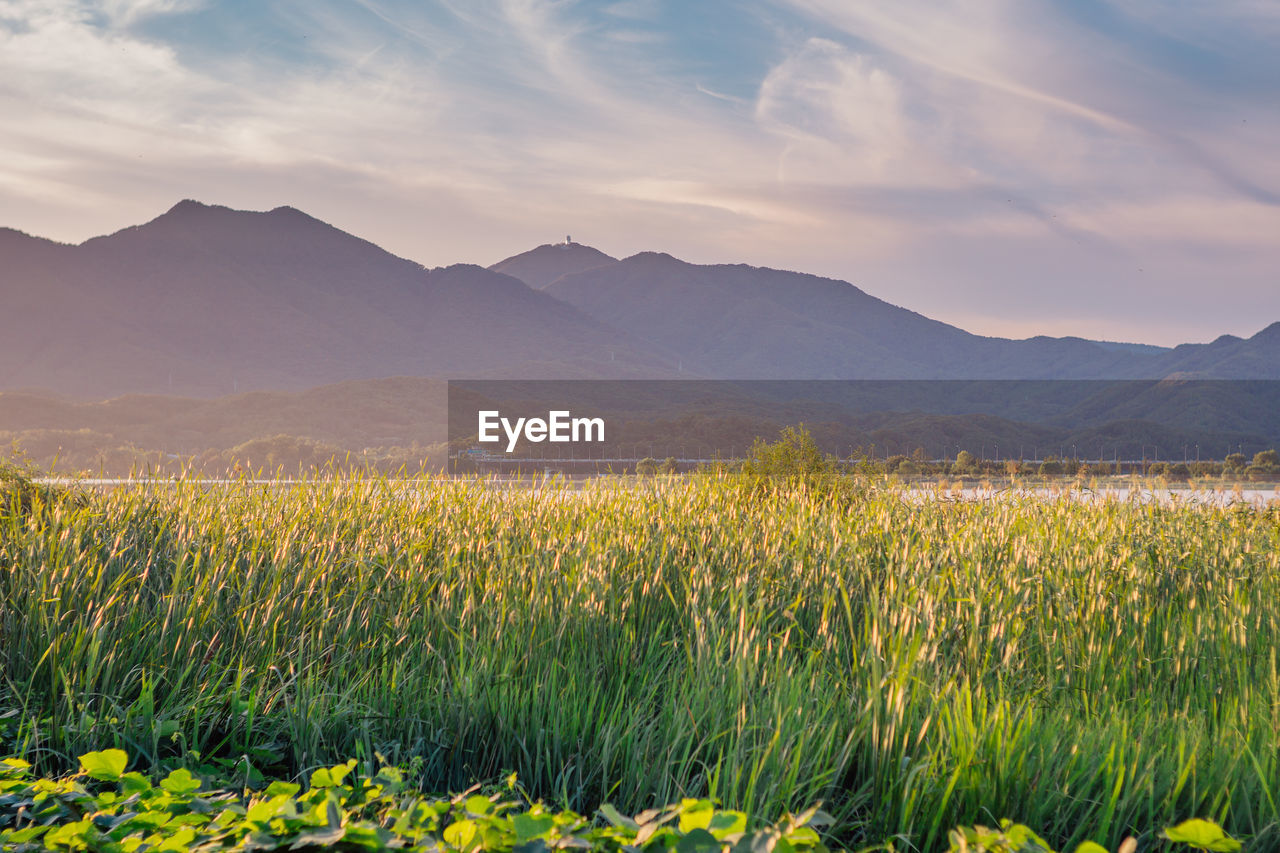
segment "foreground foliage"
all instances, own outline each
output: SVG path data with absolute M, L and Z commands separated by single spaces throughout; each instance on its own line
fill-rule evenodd
M 568 811 L 556 811 L 514 797 L 516 776 L 509 777 L 506 791 L 486 795 L 473 789 L 448 799 L 429 799 L 406 789 L 401 770 L 386 767 L 362 780 L 354 760 L 312 772 L 307 793 L 298 784 L 276 781 L 260 791 L 210 790 L 186 769 L 174 770 L 157 783 L 138 772 L 127 772 L 128 754 L 115 749 L 81 755 L 79 773 L 62 780 L 32 779 L 28 762 L 10 759 L 0 762 L 0 849 L 16 852 L 44 850 L 137 851 L 306 849 L 472 851 L 518 851 L 524 853 L 562 849 L 694 853 L 824 853 L 827 849 L 814 827 L 829 825 L 832 818 L 814 808 L 767 826 L 752 826 L 744 813 L 718 809 L 712 801 L 692 799 L 629 817 L 606 804 L 598 810 L 604 825 Z M 1054 853 L 1046 842 L 1026 827 L 1005 820 L 998 830 L 965 826 L 950 833 L 951 851 L 966 853 Z M 1163 837 L 1201 850 L 1234 853 L 1242 846 L 1210 821 L 1192 820 L 1166 830 Z M 1087 840 L 1074 853 L 1108 853 L 1102 846 Z M 1133 853 L 1137 842 L 1130 837 L 1121 846 L 1118 853 Z
M 81 755 L 79 774 L 63 780 L 32 780 L 26 762 L 10 760 L 0 763 L 0 850 L 13 851 L 52 849 L 107 851 L 330 849 L 366 850 L 497 851 L 517 850 L 526 853 L 562 849 L 674 851 L 678 853 L 718 853 L 724 849 L 746 853 L 822 853 L 827 850 L 812 827 L 830 820 L 815 809 L 798 816 L 787 815 L 775 825 L 749 827 L 745 813 L 717 809 L 710 801 L 692 799 L 627 818 L 608 805 L 600 809 L 605 826 L 575 814 L 521 801 L 509 790 L 487 795 L 472 790 L 449 799 L 429 799 L 406 789 L 400 770 L 385 767 L 370 778 L 359 778 L 354 760 L 312 772 L 308 792 L 296 784 L 277 781 L 260 791 L 240 793 L 208 789 L 186 769 L 174 770 L 156 784 L 139 772 L 126 772 L 128 755 L 119 749 Z
M 257 788 L 354 757 L 366 765 L 382 754 L 422 790 L 456 790 L 515 771 L 532 796 L 587 815 L 607 801 L 627 812 L 703 797 L 755 816 L 794 813 L 820 801 L 836 821 L 832 839 L 850 849 L 891 840 L 901 849 L 946 850 L 951 830 L 1014 815 L 1065 851 L 1090 839 L 1111 848 L 1193 815 L 1214 821 L 1258 850 L 1280 849 L 1280 610 L 1280 516 L 1262 510 L 1014 498 L 967 504 L 889 490 L 829 494 L 819 478 L 743 488 L 735 478 L 649 479 L 625 488 L 506 490 L 470 482 L 411 487 L 374 479 L 334 480 L 283 488 L 243 485 L 210 490 L 189 482 L 96 495 L 83 502 L 38 500 L 0 512 L 0 753 L 20 756 L 51 777 L 76 770 L 75 757 L 107 746 L 127 750 L 139 770 L 162 777 L 178 767 L 238 788 Z

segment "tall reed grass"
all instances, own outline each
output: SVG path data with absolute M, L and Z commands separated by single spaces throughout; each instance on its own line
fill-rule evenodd
M 79 504 L 51 500 L 0 515 L 0 749 L 52 769 L 74 767 L 77 754 L 116 745 L 156 770 L 178 756 L 219 763 L 231 772 L 297 775 L 352 755 L 414 765 L 426 789 L 455 790 L 514 770 L 531 793 L 581 811 L 607 800 L 628 811 L 705 794 L 755 814 L 772 815 L 823 801 L 848 845 L 894 838 L 929 851 L 945 846 L 949 827 L 1015 816 L 1066 849 L 1087 837 L 1109 844 L 1190 816 L 1211 818 L 1262 845 L 1280 846 L 1280 519 L 1268 512 L 1154 504 L 1010 498 L 980 502 L 921 499 L 890 490 L 838 497 L 797 487 L 743 489 L 734 478 L 700 477 L 617 488 L 505 490 L 471 482 L 413 487 L 378 479 L 340 479 L 288 487 L 121 489 Z

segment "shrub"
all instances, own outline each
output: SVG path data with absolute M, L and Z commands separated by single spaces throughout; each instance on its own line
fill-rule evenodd
M 37 506 L 54 504 L 66 500 L 81 502 L 81 497 L 72 493 L 67 489 L 37 482 L 31 471 L 8 462 L 0 462 L 0 513 L 6 514 L 15 512 L 27 515 Z
M 818 488 L 837 489 L 849 483 L 848 479 L 840 474 L 837 460 L 833 455 L 822 452 L 805 426 L 801 424 L 798 428 L 788 427 L 782 430 L 779 440 L 769 444 L 757 438 L 741 468 L 744 477 L 757 482 L 767 480 L 792 482 Z

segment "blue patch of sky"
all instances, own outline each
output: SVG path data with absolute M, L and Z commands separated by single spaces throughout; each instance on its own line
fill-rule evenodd
M 635 15 L 616 15 L 617 0 L 583 0 L 576 8 L 591 25 L 605 29 L 627 29 L 653 37 L 651 42 L 639 42 L 638 50 L 646 51 L 667 72 L 688 84 L 745 101 L 754 99 L 765 76 L 796 47 L 811 37 L 822 37 L 848 44 L 849 39 L 812 18 L 767 0 L 698 0 L 653 0 L 627 6 L 635 11 Z
M 256 0 L 223 0 L 215 4 L 207 4 L 190 11 L 146 17 L 133 27 L 142 35 L 173 46 L 186 64 L 198 67 L 216 66 L 228 57 L 244 57 L 256 62 L 305 67 L 322 63 L 310 33 L 281 11 L 286 4 L 264 4 Z
M 413 55 L 416 60 L 431 59 L 429 48 L 404 28 L 376 13 L 377 6 L 353 2 L 305 2 L 294 0 L 265 4 L 257 0 L 220 0 L 186 12 L 152 16 L 135 24 L 136 31 L 176 48 L 185 63 L 198 68 L 214 68 L 228 60 L 245 60 L 258 67 L 286 69 L 294 73 L 323 72 L 344 66 L 350 54 L 384 48 L 394 55 Z M 457 27 L 456 20 L 448 10 L 434 5 L 408 4 L 404 10 L 395 9 L 395 14 L 429 23 L 432 27 Z
M 1198 87 L 1235 96 L 1264 95 L 1275 97 L 1280 86 L 1280 55 L 1274 42 L 1275 31 L 1251 28 L 1241 20 L 1215 11 L 1214 4 L 1169 0 L 1165 20 L 1179 22 L 1186 31 L 1174 33 L 1171 27 L 1157 28 L 1150 22 L 1127 12 L 1121 5 L 1105 0 L 1053 0 L 1053 5 L 1061 15 L 1096 35 L 1119 45 L 1138 63 Z
M 521 83 L 485 61 L 487 33 L 473 30 L 444 2 L 417 3 L 404 0 L 285 0 L 264 4 L 257 0 L 221 0 L 184 12 L 146 17 L 133 26 L 139 33 L 174 47 L 187 65 L 200 69 L 215 69 L 229 61 L 296 74 L 321 73 L 339 68 L 354 52 L 382 50 L 378 61 L 447 62 L 453 75 L 476 87 L 497 86 L 519 89 Z M 875 53 L 875 47 L 833 30 L 813 18 L 770 0 L 645 0 L 619 5 L 618 0 L 582 0 L 559 11 L 572 23 L 589 28 L 583 38 L 617 32 L 635 34 L 635 41 L 607 39 L 583 45 L 607 65 L 610 54 L 619 50 L 644 59 L 653 68 L 655 86 L 674 81 L 750 102 L 769 70 L 810 37 L 828 38 L 858 52 Z
M 749 99 L 755 96 L 760 82 L 780 56 L 781 47 L 776 30 L 759 5 L 754 3 L 730 3 L 717 0 L 693 3 L 667 0 L 656 4 L 659 13 L 651 25 L 661 36 L 664 51 L 673 61 L 677 71 L 691 82 L 728 96 Z M 596 2 L 597 7 L 609 4 Z

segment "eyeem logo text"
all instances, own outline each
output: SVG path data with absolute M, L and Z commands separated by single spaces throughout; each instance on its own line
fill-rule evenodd
M 569 411 L 550 411 L 547 418 L 517 418 L 513 424 L 510 419 L 501 417 L 500 412 L 490 410 L 478 412 L 478 440 L 483 443 L 496 443 L 502 440 L 499 429 L 505 434 L 507 441 L 506 452 L 511 453 L 521 437 L 530 442 L 537 443 L 548 441 L 552 443 L 588 442 L 604 442 L 604 420 L 600 418 L 574 418 Z

